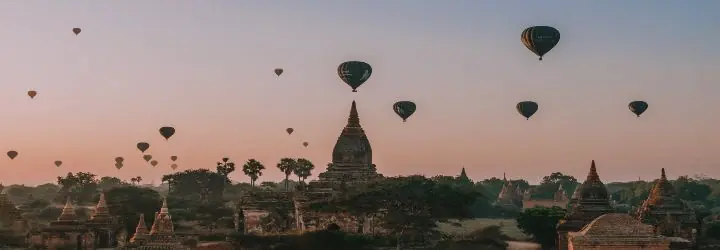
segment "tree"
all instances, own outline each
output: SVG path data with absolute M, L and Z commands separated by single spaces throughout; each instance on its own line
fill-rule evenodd
M 176 198 L 193 200 L 207 203 L 208 202 L 222 200 L 222 196 L 225 187 L 228 181 L 227 176 L 219 173 L 213 172 L 207 169 L 190 169 L 182 172 L 178 172 L 166 175 L 163 176 L 162 181 L 169 183 L 169 194 Z
M 124 186 L 122 185 L 127 185 L 127 183 L 116 177 L 112 177 L 107 176 L 100 178 L 100 179 L 98 183 L 98 187 L 103 190 L 108 190 L 115 187 Z
M 216 172 L 222 176 L 224 176 L 226 180 L 226 183 L 232 183 L 229 179 L 229 174 L 235 171 L 235 163 L 231 161 L 230 160 L 229 158 L 225 157 L 226 158 L 222 158 L 222 162 L 217 162 Z
M 565 210 L 558 207 L 546 208 L 544 207 L 528 208 L 517 218 L 518 227 L 525 233 L 532 236 L 535 241 L 545 247 L 550 247 L 554 246 L 557 233 L 556 226 L 561 219 L 565 217 Z
M 124 186 L 111 189 L 105 192 L 107 205 L 111 213 L 119 218 L 121 223 L 125 225 L 128 232 L 133 232 L 139 220 L 139 214 L 145 214 L 146 224 L 151 225 L 154 220 L 154 215 L 160 208 L 162 204 L 162 200 L 160 194 L 152 189 L 133 186 Z
M 681 176 L 676 180 L 674 182 L 674 187 L 680 199 L 690 201 L 701 201 L 705 202 L 709 196 L 713 191 L 710 186 L 706 185 L 686 176 Z
M 96 194 L 98 186 L 98 180 L 96 179 L 96 175 L 88 172 L 78 172 L 74 174 L 70 172 L 64 177 L 57 176 L 57 183 L 62 186 L 60 192 L 62 194 L 55 198 L 55 202 L 63 203 L 68 195 L 75 201 L 79 203 L 83 203 L 91 201 L 93 196 Z
M 251 186 L 255 186 L 255 183 L 260 176 L 262 176 L 262 172 L 265 168 L 265 166 L 260 162 L 255 159 L 249 159 L 242 167 L 243 173 L 251 179 Z
M 309 177 L 312 175 L 311 173 L 315 166 L 312 162 L 304 158 L 300 158 L 296 160 L 297 164 L 295 169 L 293 169 L 293 173 L 298 177 L 298 182 L 303 182 Z
M 547 176 L 543 177 L 543 179 L 538 187 L 535 191 L 537 198 L 552 198 L 557 190 L 562 186 L 565 191 L 567 196 L 570 196 L 577 186 L 579 184 L 576 178 L 572 176 L 566 175 L 560 172 L 555 172 Z
M 298 164 L 296 160 L 291 158 L 282 158 L 278 164 L 275 166 L 279 169 L 285 174 L 285 178 L 286 182 L 285 189 L 288 190 L 287 179 L 288 181 L 289 177 L 297 167 Z

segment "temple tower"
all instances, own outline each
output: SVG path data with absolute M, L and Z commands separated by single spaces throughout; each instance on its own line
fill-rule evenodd
M 378 178 L 382 176 L 377 173 L 376 167 L 372 162 L 372 151 L 370 143 L 361 125 L 355 101 L 352 101 L 350 112 L 346 125 L 343 129 L 334 147 L 332 154 L 332 162 L 328 164 L 327 170 L 323 173 L 318 174 L 319 182 L 323 183 L 353 183 L 364 182 Z
M 662 235 L 670 237 L 679 237 L 691 241 L 694 245 L 695 239 L 695 235 L 699 226 L 696 216 L 690 207 L 683 201 L 679 197 L 674 187 L 667 179 L 664 167 L 661 171 L 661 176 L 654 186 L 651 190 L 649 195 L 637 212 L 637 218 L 644 223 L 655 226 L 657 232 Z
M 57 248 L 70 247 L 78 249 L 86 249 L 94 247 L 95 238 L 93 234 L 88 231 L 85 225 L 80 222 L 71 201 L 69 195 L 67 198 L 61 214 L 56 221 L 50 222 L 49 227 L 42 230 L 43 238 L 46 239 L 45 246 L 51 249 Z
M 101 191 L 98 202 L 94 210 L 86 224 L 86 226 L 94 232 L 95 236 L 95 244 L 99 247 L 104 248 L 116 246 L 116 234 L 120 227 L 113 219 L 109 212 L 104 192 Z
M 140 214 L 140 216 L 134 235 L 131 237 L 130 242 L 132 243 L 141 244 L 145 242 L 149 237 L 149 231 L 146 225 L 145 220 L 144 214 Z
M 605 186 L 599 177 L 594 160 L 591 163 L 590 170 L 585 181 L 577 188 L 573 195 L 570 208 L 564 219 L 559 222 L 557 227 L 558 237 L 558 249 L 563 250 L 568 250 L 568 232 L 577 232 L 598 217 L 604 214 L 612 213 L 613 209 L 610 204 L 608 192 Z

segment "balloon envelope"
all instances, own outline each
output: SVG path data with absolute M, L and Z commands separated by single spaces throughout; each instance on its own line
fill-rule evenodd
M 153 160 L 149 163 L 153 166 L 155 166 L 159 163 L 158 162 L 157 160 Z
M 287 128 L 286 131 L 289 135 L 293 133 L 294 131 L 294 129 L 292 128 Z
M 143 159 L 147 162 L 148 162 L 152 159 L 152 155 L 143 155 Z
M 150 144 L 146 142 L 145 142 L 139 142 L 137 143 L 137 147 L 143 154 L 148 148 L 149 150 Z
M 73 28 L 72 30 L 75 35 L 77 35 L 81 32 L 81 28 Z
M 159 130 L 160 134 L 167 140 L 172 136 L 175 134 L 175 128 L 171 127 L 161 127 Z
M 173 163 L 173 165 L 172 163 L 170 167 L 172 167 L 170 168 L 174 170 L 178 168 L 178 165 Z
M 338 76 L 342 79 L 341 80 L 351 87 L 353 92 L 357 92 L 357 88 L 366 82 L 370 77 L 372 73 L 372 67 L 368 63 L 360 61 L 347 61 L 340 64 L 337 69 Z
M 274 68 L 274 73 L 278 76 L 279 76 L 285 71 L 281 68 L 276 68 L 275 70 Z
M 309 143 L 307 142 L 303 142 L 303 145 L 304 147 L 308 147 Z
M 552 27 L 548 26 L 534 26 L 525 29 L 521 35 L 521 41 L 527 48 L 538 56 L 541 61 L 543 56 L 556 46 L 560 39 L 560 32 L 556 29 Z
M 54 161 L 54 164 L 57 166 L 55 167 L 60 167 L 63 163 L 63 162 L 59 160 L 55 160 L 57 161 Z
M 32 99 L 37 95 L 37 91 L 33 90 L 29 90 L 27 93 L 30 98 Z
M 175 161 L 179 158 L 176 156 L 172 156 L 170 157 L 172 161 Z
M 414 102 L 408 101 L 398 101 L 393 105 L 393 109 L 396 114 L 403 119 L 404 123 L 408 117 L 409 118 L 416 110 L 416 105 Z
M 631 112 L 633 112 L 638 117 L 646 111 L 649 106 L 647 102 L 643 101 L 631 101 L 628 106 Z
M 519 102 L 516 106 L 517 111 L 523 116 L 527 119 L 528 119 L 536 113 L 538 109 L 538 104 L 532 101 L 522 101 L 524 102 Z
M 115 164 L 115 166 L 118 170 L 122 168 L 124 165 L 121 163 L 119 162 Z
M 122 163 L 124 160 L 124 158 L 122 157 L 116 157 L 115 160 L 117 163 Z
M 10 151 L 9 151 L 6 153 L 7 155 L 11 160 L 14 159 L 18 156 L 18 152 L 13 150 L 12 150 Z

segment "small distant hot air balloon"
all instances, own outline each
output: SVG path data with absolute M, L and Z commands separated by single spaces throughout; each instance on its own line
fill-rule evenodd
M 647 102 L 643 101 L 631 101 L 628 106 L 631 112 L 633 112 L 638 117 L 643 113 L 646 111 L 649 106 Z
M 521 101 L 523 102 L 519 102 L 516 106 L 517 111 L 528 120 L 532 116 L 537 112 L 538 108 L 538 104 L 532 101 Z
M 370 77 L 372 73 L 372 67 L 368 63 L 360 61 L 347 61 L 340 64 L 337 69 L 338 76 L 348 85 L 352 88 L 352 92 L 357 92 L 357 88 L 366 82 Z
M 274 68 L 274 73 L 278 76 L 279 76 L 285 71 L 281 68 L 276 68 L 275 70 Z
M 303 142 L 303 144 L 301 144 L 305 147 L 308 147 L 309 143 L 307 142 Z
M 73 28 L 72 30 L 75 35 L 77 35 L 82 31 L 81 28 Z
M 152 155 L 143 155 L 143 159 L 147 162 L 150 162 L 148 161 L 152 160 Z
M 18 152 L 13 150 L 12 150 L 10 151 L 9 151 L 6 153 L 8 157 L 12 160 L 16 158 L 18 156 Z
M 171 156 L 170 158 L 173 162 L 177 160 L 179 158 L 176 156 Z
M 54 164 L 57 166 L 55 167 L 60 167 L 63 163 L 63 162 L 59 160 L 55 160 L 57 161 L 54 161 Z
M 37 95 L 37 91 L 33 90 L 29 90 L 27 93 L 27 94 L 31 99 L 35 99 L 33 98 Z
M 119 170 L 124 166 L 123 163 L 118 162 L 118 163 L 115 164 L 115 167 Z
M 539 60 L 542 60 L 543 56 L 547 53 L 553 48 L 557 45 L 560 39 L 560 32 L 556 29 L 552 27 L 548 26 L 534 26 L 525 29 L 521 35 L 521 41 L 527 48 L 538 56 L 539 56 Z
M 115 159 L 116 163 L 122 163 L 124 160 L 124 158 L 122 157 L 116 157 Z
M 161 127 L 159 130 L 160 134 L 167 140 L 172 136 L 175 134 L 175 128 L 171 127 Z
M 150 145 L 149 143 L 145 142 L 138 142 L 137 144 L 137 148 L 143 153 L 147 150 L 149 149 Z
M 292 128 L 287 128 L 286 131 L 290 136 L 294 131 L 294 129 Z
M 150 163 L 153 167 L 157 166 L 158 162 L 157 160 L 153 160 L 151 161 L 150 162 Z
M 178 168 L 178 165 L 174 163 L 172 164 L 171 164 L 170 168 L 174 170 Z
M 230 159 L 228 157 L 224 157 L 223 159 L 222 157 L 222 162 L 225 163 L 227 163 Z
M 395 103 L 394 102 L 393 108 L 394 112 L 400 117 L 404 120 L 402 121 L 405 122 L 407 118 L 409 118 L 416 110 L 416 105 L 414 102 L 408 101 L 399 101 Z

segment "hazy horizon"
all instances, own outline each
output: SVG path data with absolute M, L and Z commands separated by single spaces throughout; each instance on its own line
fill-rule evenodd
M 259 159 L 267 168 L 260 180 L 280 180 L 283 174 L 273 166 L 283 157 L 305 157 L 316 164 L 312 179 L 324 170 L 353 100 L 357 101 L 361 122 L 371 143 L 377 171 L 389 177 L 400 174 L 457 175 L 463 165 L 472 179 L 506 176 L 535 182 L 552 172 L 563 172 L 583 180 L 593 159 L 603 182 L 657 179 L 663 166 L 670 178 L 701 173 L 718 179 L 720 164 L 714 154 L 720 151 L 720 107 L 715 100 L 720 92 L 720 53 L 717 48 L 720 2 L 707 0 L 689 4 L 670 0 L 625 2 L 527 1 L 388 1 L 371 0 L 351 3 L 322 0 L 303 1 L 218 1 L 160 0 L 149 2 L 81 1 L 54 2 L 27 0 L 0 2 L 0 27 L 6 35 L 0 41 L 0 114 L 3 120 L 0 132 L 0 149 L 19 151 L 17 159 L 0 158 L 0 181 L 4 184 L 54 182 L 56 176 L 81 171 L 127 178 L 140 175 L 148 182 L 171 172 L 169 156 L 178 155 L 179 172 L 191 168 L 212 168 L 225 155 L 236 161 L 238 169 L 230 178 L 246 182 L 240 167 L 247 158 Z M 541 62 L 519 42 L 522 29 L 534 25 L 554 25 L 562 34 L 558 45 Z M 355 94 L 337 77 L 336 66 L 346 60 L 363 60 L 373 65 L 373 76 Z M 417 103 L 418 111 L 404 124 L 391 110 L 392 102 L 409 99 Z M 534 99 L 541 107 L 529 121 L 515 112 L 516 102 Z M 151 143 L 150 153 L 161 162 L 155 169 L 143 161 L 135 145 L 139 140 Z M 628 102 L 640 99 L 651 104 L 647 112 L 637 119 L 627 108 Z M 167 143 L 158 133 L 158 127 L 173 125 L 178 131 Z M 114 157 L 125 157 L 125 167 L 119 171 L 114 168 Z M 25 94 L 30 88 L 39 91 L 34 101 Z M 279 79 L 272 71 L 278 66 L 286 70 Z M 84 29 L 80 35 L 71 34 L 74 26 Z M 289 126 L 296 130 L 290 137 L 283 131 Z M 55 159 L 65 162 L 59 169 L 52 165 Z

